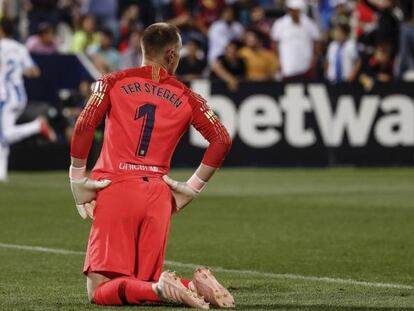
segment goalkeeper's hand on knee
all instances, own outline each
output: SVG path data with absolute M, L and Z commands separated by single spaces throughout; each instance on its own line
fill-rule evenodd
M 72 192 L 78 212 L 83 219 L 86 219 L 88 216 L 93 219 L 93 212 L 95 208 L 96 204 L 96 190 L 106 188 L 112 182 L 109 180 L 97 180 L 89 179 L 86 175 L 86 167 L 79 168 L 71 166 L 69 173 L 71 188 Z
M 181 182 L 171 179 L 168 175 L 163 176 L 163 179 L 172 190 L 173 195 L 175 204 L 175 208 L 177 212 L 178 212 L 190 203 L 194 198 L 198 196 L 198 195 L 204 187 L 206 183 L 202 180 L 195 174 L 186 182 Z

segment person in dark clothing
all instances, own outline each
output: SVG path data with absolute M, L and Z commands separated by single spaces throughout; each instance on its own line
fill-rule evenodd
M 40 24 L 45 22 L 55 27 L 59 21 L 59 12 L 57 4 L 59 0 L 31 0 L 27 2 L 26 9 L 28 11 L 29 25 L 29 34 L 31 35 L 36 34 Z
M 237 91 L 238 87 L 239 80 L 245 78 L 246 72 L 246 65 L 243 59 L 239 55 L 240 42 L 233 40 L 226 46 L 224 54 L 218 57 L 211 67 L 211 80 L 221 80 L 227 83 L 229 90 L 233 91 Z
M 390 45 L 384 44 L 380 44 L 375 48 L 375 52 L 364 69 L 362 73 L 369 77 L 374 81 L 383 82 L 390 82 L 393 78 L 393 72 L 394 64 L 392 56 L 392 49 Z
M 186 81 L 190 81 L 192 79 L 198 78 L 202 77 L 203 72 L 206 66 L 206 59 L 202 56 L 203 52 L 200 49 L 199 44 L 197 40 L 190 40 L 186 45 L 186 49 L 187 53 L 180 61 L 179 65 L 177 69 L 177 76 L 181 79 Z
M 396 0 L 385 0 L 382 7 L 380 7 L 367 0 L 363 0 L 361 1 L 378 14 L 378 26 L 373 35 L 374 35 L 375 44 L 385 44 L 390 45 L 391 49 L 391 55 L 393 59 L 398 52 L 399 47 L 400 29 L 400 25 L 401 21 L 399 16 L 397 16 L 396 9 Z
M 399 0 L 399 6 L 401 9 L 404 15 L 404 20 L 407 22 L 413 22 L 414 18 L 414 4 L 412 0 Z
M 400 0 L 400 4 L 404 14 L 405 19 L 405 23 L 401 26 L 400 43 L 399 64 L 397 70 L 397 74 L 400 79 L 403 79 L 406 72 L 414 70 L 414 3 L 410 0 Z

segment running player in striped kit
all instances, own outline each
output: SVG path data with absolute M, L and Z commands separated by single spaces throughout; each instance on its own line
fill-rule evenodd
M 30 122 L 17 125 L 16 123 L 19 117 L 25 109 L 27 102 L 27 97 L 24 85 L 23 76 L 32 77 L 39 77 L 40 71 L 33 61 L 28 51 L 25 46 L 10 38 L 13 33 L 13 23 L 5 17 L 0 21 L 0 182 L 7 182 L 7 170 L 10 145 L 36 134 L 40 134 L 49 141 L 55 141 L 56 137 L 55 133 L 49 126 L 47 121 L 44 117 L 40 117 Z

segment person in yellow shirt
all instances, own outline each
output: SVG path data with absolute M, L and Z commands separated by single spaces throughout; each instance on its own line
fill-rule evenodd
M 80 53 L 85 52 L 88 47 L 93 46 L 97 46 L 99 43 L 99 34 L 96 30 L 96 21 L 93 15 L 87 15 L 83 17 L 81 25 L 81 29 L 80 29 L 74 33 L 70 50 L 71 53 Z
M 278 62 L 274 53 L 268 50 L 263 47 L 263 43 L 259 35 L 256 31 L 252 30 L 248 30 L 245 34 L 244 39 L 245 47 L 241 48 L 239 52 L 240 57 L 244 59 L 247 67 L 247 79 L 253 81 L 257 81 L 270 80 L 275 78 Z

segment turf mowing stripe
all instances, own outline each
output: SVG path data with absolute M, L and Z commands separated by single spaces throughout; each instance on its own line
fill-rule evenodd
M 229 269 L 218 267 L 210 267 L 213 271 L 227 273 L 260 277 L 282 279 L 299 280 L 319 282 L 339 284 L 361 286 L 377 288 L 384 288 L 403 289 L 412 290 L 414 287 L 409 285 L 386 283 L 381 283 L 361 281 L 350 279 L 346 279 L 326 277 L 307 276 L 291 274 L 281 274 L 264 272 L 249 270 L 241 270 Z M 51 248 L 36 246 L 0 243 L 0 248 L 12 249 L 30 251 L 50 253 L 66 255 L 85 255 L 85 252 Z M 194 269 L 200 266 L 200 265 L 189 263 L 183 263 L 174 261 L 166 260 L 164 264 L 177 267 Z

